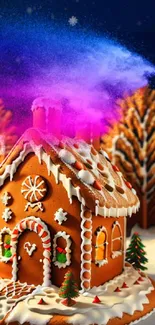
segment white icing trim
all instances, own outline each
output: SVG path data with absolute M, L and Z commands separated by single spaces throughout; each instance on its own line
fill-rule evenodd
M 43 246 L 44 251 L 43 252 L 44 259 L 43 260 L 43 286 L 50 286 L 51 284 L 51 279 L 50 281 L 51 273 L 51 258 L 50 260 L 51 254 L 51 248 L 50 233 L 45 223 L 39 218 L 33 217 L 35 216 L 31 216 L 27 218 L 20 221 L 15 227 L 12 232 L 11 237 L 12 254 L 13 258 L 12 271 L 12 280 L 17 282 L 18 262 L 17 255 L 17 251 L 18 239 L 24 230 L 28 229 L 37 233 L 41 239 Z M 41 230 L 39 229 L 38 231 L 38 226 L 39 226 L 45 230 L 41 233 L 41 237 L 40 234 Z M 47 237 L 42 237 L 43 233 L 47 232 Z
M 39 209 L 42 213 L 44 211 L 44 207 L 42 202 L 33 202 L 35 203 L 28 202 L 25 206 L 25 207 L 24 211 L 28 211 L 29 207 L 32 209 L 35 209 L 33 208 L 37 207 L 37 210 L 35 211 L 39 211 Z
M 25 242 L 24 247 L 24 248 L 30 257 L 31 256 L 32 256 L 33 253 L 37 248 L 36 244 L 32 244 L 29 242 Z
M 106 264 L 108 264 L 107 253 L 108 255 L 108 234 L 107 229 L 103 226 L 101 226 L 97 233 L 97 237 L 101 232 L 104 232 L 105 234 L 105 243 L 104 241 L 105 247 L 105 258 L 102 260 L 97 261 L 95 256 L 95 264 L 96 264 L 100 267 Z M 95 250 L 100 246 L 98 246 L 96 244 L 95 249 Z M 96 236 L 96 240 L 97 242 L 97 238 Z
M 92 214 L 90 210 L 89 209 L 90 217 L 89 219 L 84 216 L 86 210 L 84 206 L 81 203 L 81 215 L 80 213 L 81 219 L 81 273 L 80 271 L 81 287 L 82 291 L 80 292 L 84 292 L 90 289 L 91 273 L 91 264 L 92 246 Z M 86 221 L 89 221 L 91 225 L 89 229 L 84 226 L 84 225 Z M 84 272 L 90 273 L 89 274 L 89 278 L 85 278 L 84 276 Z M 89 254 L 90 255 L 90 259 L 88 260 L 85 259 L 85 254 Z M 85 232 L 90 233 L 90 238 L 86 238 L 85 236 Z M 84 246 L 86 245 L 88 245 L 90 246 L 90 250 L 85 250 Z M 89 264 L 89 269 L 86 269 L 84 266 L 85 263 Z M 86 281 L 88 285 L 86 289 L 85 285 Z
M 32 140 L 31 142 L 28 136 L 28 142 L 24 144 L 23 149 L 20 153 L 18 157 L 13 161 L 11 165 L 7 165 L 2 175 L 0 175 L 0 187 L 4 182 L 7 177 L 10 176 L 10 181 L 12 181 L 14 173 L 15 173 L 19 165 L 23 162 L 25 158 L 29 153 L 34 152 L 38 159 L 40 164 L 43 160 L 46 164 L 48 171 L 49 176 L 51 171 L 55 177 L 56 182 L 57 184 L 60 180 L 61 181 L 68 194 L 68 197 L 71 204 L 72 202 L 72 196 L 76 196 L 80 202 L 84 205 L 84 200 L 80 194 L 79 192 L 79 188 L 74 187 L 71 183 L 71 178 L 67 178 L 65 174 L 61 174 L 59 171 L 59 165 L 54 165 L 51 160 L 49 155 L 48 154 L 44 152 L 41 145 L 36 145 Z M 136 213 L 139 208 L 140 204 L 139 200 L 134 206 L 129 206 L 127 209 L 126 207 L 118 208 L 111 207 L 111 208 L 102 207 L 98 206 L 98 214 L 105 217 L 112 217 L 127 216 L 133 213 Z M 56 150 L 56 148 L 52 146 L 51 142 L 46 139 L 45 139 L 48 144 L 55 150 Z M 75 174 L 75 170 L 68 164 L 66 164 L 68 168 L 70 168 Z M 92 187 L 86 184 L 84 185 L 88 187 L 88 189 L 92 191 Z M 25 132 L 25 140 L 27 140 L 27 135 Z M 40 132 L 40 136 L 44 139 L 43 133 L 42 135 Z M 59 153 L 58 149 L 56 153 Z M 109 174 L 107 175 L 110 175 L 110 171 Z M 103 195 L 103 190 L 102 193 Z
M 12 256 L 8 258 L 3 256 L 2 253 L 3 247 L 3 243 L 4 245 L 2 238 L 3 240 L 3 235 L 6 234 L 10 235 L 11 236 L 11 232 L 10 228 L 6 227 L 5 227 L 1 229 L 0 234 L 0 260 L 7 263 L 12 257 Z M 10 239 L 11 242 L 11 237 Z
M 67 233 L 64 231 L 60 231 L 56 234 L 55 235 L 53 241 L 53 261 L 55 266 L 58 266 L 58 268 L 65 268 L 71 264 L 71 249 L 70 249 L 72 242 L 69 234 L 68 236 Z M 61 263 L 58 261 L 56 259 L 57 251 L 56 253 L 57 243 L 57 239 L 59 238 L 61 237 L 66 240 L 66 245 L 65 249 L 66 253 L 66 261 L 65 263 Z
M 123 254 L 123 239 L 122 230 L 120 225 L 118 221 L 115 221 L 112 225 L 111 240 L 111 258 L 113 259 Z M 120 240 L 121 244 L 121 249 L 118 251 L 114 251 L 113 248 L 113 242 L 116 240 Z M 113 239 L 113 235 L 115 227 L 118 227 L 120 232 L 120 237 L 114 238 Z

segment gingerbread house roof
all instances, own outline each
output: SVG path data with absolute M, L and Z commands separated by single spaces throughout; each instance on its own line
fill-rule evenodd
M 6 178 L 10 177 L 10 180 L 13 180 L 13 176 L 17 171 L 19 166 L 28 154 L 34 152 L 40 163 L 45 161 L 48 174 L 52 173 L 57 183 L 61 181 L 67 192 L 71 203 L 73 196 L 76 196 L 83 206 L 86 206 L 97 215 L 108 217 L 130 216 L 138 210 L 139 206 L 139 200 L 134 189 L 132 188 L 131 184 L 124 179 L 122 174 L 116 166 L 112 165 L 107 155 L 104 151 L 97 152 L 92 145 L 88 144 L 84 141 L 77 139 L 73 139 L 65 137 L 61 139 L 61 141 L 54 137 L 36 129 L 28 129 L 21 137 L 3 162 L 0 167 L 0 186 L 2 186 Z

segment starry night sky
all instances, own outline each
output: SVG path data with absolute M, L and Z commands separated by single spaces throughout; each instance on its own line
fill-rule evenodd
M 53 20 L 57 23 L 62 22 L 67 25 L 69 18 L 73 16 L 78 19 L 78 24 L 70 28 L 75 28 L 90 29 L 101 34 L 107 34 L 117 39 L 121 43 L 126 45 L 131 49 L 143 55 L 153 63 L 155 63 L 155 0 L 149 0 L 146 1 L 142 0 L 112 0 L 53 0 L 25 0 L 27 1 L 19 0 L 0 0 L 0 17 L 4 17 L 9 15 L 19 19 L 22 17 L 31 16 L 31 19 L 39 18 L 44 20 Z
M 149 0 L 146 1 L 142 0 L 108 0 L 49 0 L 0 0 L 0 22 L 3 21 L 9 17 L 13 18 L 12 21 L 21 21 L 24 25 L 25 20 L 32 22 L 39 21 L 50 24 L 63 25 L 72 30 L 77 30 L 88 33 L 94 31 L 97 35 L 106 36 L 115 39 L 120 43 L 128 48 L 132 53 L 134 51 L 143 56 L 152 63 L 155 64 L 155 0 Z M 151 87 L 155 87 L 155 79 L 153 76 L 150 80 Z

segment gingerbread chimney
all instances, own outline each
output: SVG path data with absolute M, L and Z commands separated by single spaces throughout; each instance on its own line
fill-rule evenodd
M 101 126 L 100 122 L 97 122 L 97 124 L 95 123 L 88 123 L 84 126 L 83 127 L 79 127 L 76 132 L 76 137 L 82 139 L 91 144 L 95 147 L 96 150 L 99 150 L 100 148 L 100 144 L 101 130 Z
M 44 98 L 42 97 L 34 100 L 32 105 L 33 119 L 33 127 L 45 131 L 46 133 L 50 133 L 56 136 L 56 137 L 60 137 L 61 133 L 61 115 L 62 109 L 61 102 L 56 100 Z

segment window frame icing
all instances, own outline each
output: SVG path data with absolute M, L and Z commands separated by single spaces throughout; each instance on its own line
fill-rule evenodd
M 105 240 L 103 244 L 104 246 L 105 244 L 104 259 L 100 260 L 97 260 L 96 257 L 96 249 L 100 247 L 99 246 L 95 244 L 95 264 L 100 267 L 106 265 L 104 264 L 108 264 L 108 234 L 107 229 L 103 226 L 102 226 L 98 228 L 96 235 L 96 242 L 97 240 L 97 236 L 102 232 L 106 233 L 105 234 Z
M 7 234 L 10 235 L 10 242 L 11 244 L 11 239 L 12 231 L 9 229 L 11 228 L 5 227 L 1 229 L 0 234 L 0 261 L 7 263 L 8 262 L 12 259 L 12 256 L 8 257 L 8 258 L 4 256 L 3 255 L 3 246 L 4 244 L 3 239 L 3 235 Z M 10 247 L 11 252 L 12 254 L 12 251 Z
M 55 263 L 53 264 L 59 268 L 59 269 L 64 268 L 65 268 L 71 264 L 71 250 L 70 248 L 72 243 L 70 235 L 66 235 L 68 234 L 64 231 L 59 231 L 54 235 L 53 242 L 53 257 L 52 261 Z M 61 263 L 58 261 L 57 260 L 57 239 L 62 237 L 66 242 L 66 248 L 65 246 L 66 254 L 66 261 L 65 263 Z
M 111 242 L 111 258 L 114 259 L 123 254 L 123 236 L 121 227 L 119 222 L 118 221 L 114 221 L 112 225 L 112 229 Z M 121 245 L 121 249 L 116 251 L 113 250 L 113 243 L 115 240 L 119 240 Z M 113 236 L 114 231 L 115 227 L 118 227 L 119 228 L 120 236 L 115 238 Z
M 65 268 L 71 264 L 71 250 L 70 248 L 72 243 L 70 235 L 69 235 L 64 231 L 59 231 L 54 235 L 53 242 L 53 257 L 52 262 L 53 260 L 55 267 L 56 265 L 59 269 L 61 268 Z M 66 261 L 65 263 L 61 263 L 58 261 L 57 260 L 57 239 L 62 237 L 66 242 L 66 248 L 65 246 L 66 254 Z

